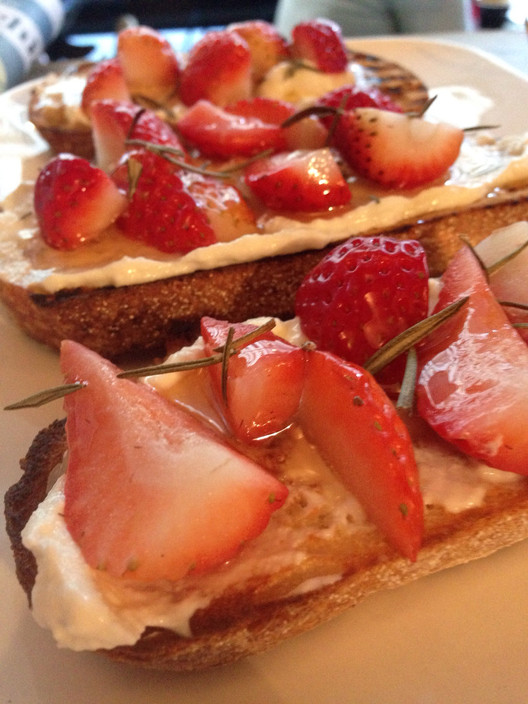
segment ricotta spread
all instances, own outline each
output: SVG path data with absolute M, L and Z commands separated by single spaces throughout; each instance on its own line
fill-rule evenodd
M 458 211 L 503 188 L 513 188 L 528 184 L 528 133 L 512 138 L 494 138 L 487 134 L 467 135 L 458 158 L 447 180 L 416 191 L 399 193 L 379 192 L 363 184 L 351 183 L 353 197 L 351 207 L 336 209 L 319 216 L 309 217 L 269 213 L 260 218 L 256 232 L 244 235 L 234 240 L 196 249 L 182 256 L 166 255 L 125 239 L 111 229 L 105 237 L 74 252 L 63 253 L 52 250 L 43 243 L 33 214 L 32 187 L 39 167 L 48 157 L 33 125 L 27 122 L 27 106 L 21 97 L 13 99 L 17 124 L 5 124 L 3 131 L 21 154 L 19 169 L 2 177 L 12 184 L 24 179 L 20 187 L 3 202 L 0 208 L 0 278 L 30 289 L 36 293 L 53 293 L 67 288 L 117 286 L 138 284 L 259 259 L 321 248 L 352 236 L 387 229 L 400 223 L 411 222 L 436 213 Z M 354 83 L 360 86 L 365 82 L 364 69 L 353 64 L 351 70 L 334 74 L 327 74 L 297 67 L 292 79 L 289 64 L 278 64 L 270 72 L 260 87 L 260 94 L 289 100 L 300 104 L 341 85 Z M 433 120 L 461 121 L 461 126 L 479 124 L 481 115 L 489 108 L 490 100 L 476 91 L 463 86 L 444 86 L 430 92 L 439 97 L 428 110 Z M 86 78 L 81 75 L 66 75 L 61 78 L 53 76 L 38 86 L 39 109 L 54 114 L 59 104 L 66 111 L 65 124 L 84 124 L 86 120 L 80 108 L 80 95 Z M 35 154 L 28 154 L 28 142 L 33 144 Z
M 82 93 L 86 84 L 86 77 L 88 69 L 88 64 L 84 71 L 60 74 L 51 74 L 37 87 L 33 106 L 33 110 L 43 124 L 71 129 L 90 129 L 90 120 L 81 108 Z
M 333 475 L 313 447 L 306 442 L 298 428 L 288 432 L 281 448 L 281 472 L 287 482 L 297 487 L 280 510 L 274 513 L 268 526 L 260 536 L 246 545 L 236 559 L 205 575 L 187 577 L 176 584 L 141 585 L 129 580 L 116 580 L 87 566 L 77 546 L 72 540 L 62 517 L 64 500 L 63 480 L 60 476 L 23 531 L 23 543 L 37 557 L 38 573 L 32 595 L 33 614 L 39 624 L 51 630 L 59 646 L 77 650 L 91 650 L 135 643 L 147 625 L 169 628 L 182 636 L 191 636 L 190 620 L 197 609 L 204 607 L 227 589 L 241 589 L 253 577 L 265 579 L 293 566 L 301 567 L 310 555 L 310 538 L 315 535 L 345 545 L 360 532 L 373 530 L 358 502 Z M 487 467 L 462 455 L 440 442 L 415 448 L 425 505 L 440 506 L 455 513 L 483 503 L 487 487 L 499 482 L 516 482 L 520 477 Z M 209 401 L 203 371 L 185 371 L 145 379 L 168 398 L 177 400 L 220 429 L 221 422 Z M 340 578 L 339 559 L 329 561 L 326 573 L 300 572 L 301 577 L 284 596 L 315 590 Z M 304 340 L 296 319 L 277 324 L 275 332 L 298 345 Z M 171 356 L 168 361 L 183 361 L 204 355 L 200 338 L 195 344 Z
M 0 278 L 28 288 L 35 292 L 52 293 L 66 288 L 114 286 L 137 284 L 219 267 L 323 247 L 371 231 L 382 231 L 399 223 L 418 220 L 428 215 L 444 212 L 455 212 L 496 193 L 497 189 L 515 187 L 528 184 L 528 134 L 514 138 L 491 139 L 486 136 L 467 138 L 447 181 L 412 193 L 385 195 L 374 198 L 362 198 L 355 207 L 304 220 L 278 215 L 264 215 L 259 222 L 259 232 L 242 236 L 230 242 L 221 242 L 194 250 L 182 256 L 165 255 L 127 240 L 114 231 L 106 237 L 72 252 L 58 252 L 46 246 L 40 238 L 32 209 L 32 181 L 26 181 L 4 201 L 0 215 Z

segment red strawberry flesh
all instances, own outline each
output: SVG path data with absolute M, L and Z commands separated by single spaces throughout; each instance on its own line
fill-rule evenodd
M 464 452 L 496 468 L 528 475 L 528 432 L 528 347 L 509 322 L 502 308 L 493 296 L 479 263 L 469 249 L 464 247 L 456 254 L 442 278 L 442 286 L 435 310 L 440 310 L 451 303 L 469 295 L 468 305 L 429 337 L 419 349 L 420 374 L 417 389 L 418 410 L 437 433 L 457 446 Z
M 291 53 L 296 58 L 313 62 L 322 72 L 341 72 L 347 69 L 348 59 L 346 47 L 344 43 L 339 25 L 330 20 L 322 19 L 316 19 L 297 24 L 292 31 L 292 40 Z
M 219 365 L 211 366 L 209 370 L 218 406 L 232 433 L 244 442 L 256 440 L 279 433 L 291 424 L 298 409 L 304 377 L 304 351 L 269 332 L 261 335 L 230 358 L 227 368 L 225 399 L 222 387 L 222 370 Z M 225 343 L 230 327 L 234 329 L 234 341 L 245 334 L 256 330 L 256 326 L 242 323 L 234 324 L 206 317 L 200 322 L 207 355 L 213 354 L 214 350 Z
M 114 221 L 126 206 L 126 200 L 107 174 L 84 159 L 70 154 L 61 154 L 49 161 L 40 172 L 35 185 L 34 198 L 34 206 L 42 237 L 47 244 L 54 248 L 64 250 L 72 250 L 96 237 Z
M 423 532 L 423 505 L 411 440 L 405 427 L 390 401 L 369 373 L 357 366 L 347 363 L 330 353 L 307 349 L 306 377 L 300 406 L 299 421 L 309 440 L 314 442 L 321 454 L 347 487 L 360 501 L 368 516 L 386 537 L 391 545 L 409 559 L 415 560 L 421 543 Z
M 271 475 L 226 445 L 187 412 L 167 401 L 147 385 L 116 377 L 117 368 L 80 345 L 67 341 L 62 344 L 61 363 L 67 382 L 83 381 L 87 386 L 66 398 L 69 455 L 65 489 L 65 522 L 89 565 L 115 576 L 147 581 L 163 579 L 177 580 L 192 572 L 200 573 L 211 569 L 236 555 L 244 542 L 258 535 L 268 523 L 271 513 L 281 506 L 287 494 L 286 488 Z
M 374 352 L 391 339 L 427 315 L 428 305 L 428 269 L 424 248 L 415 240 L 400 241 L 384 237 L 355 237 L 336 247 L 307 275 L 297 291 L 295 308 L 305 334 L 320 347 L 358 364 L 363 364 Z M 399 365 L 394 371 L 401 379 L 402 370 Z

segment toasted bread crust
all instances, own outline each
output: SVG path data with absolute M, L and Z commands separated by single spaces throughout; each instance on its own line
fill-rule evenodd
M 109 359 L 116 360 L 139 353 L 163 355 L 194 340 L 198 336 L 200 320 L 203 315 L 210 315 L 235 322 L 263 315 L 286 319 L 294 314 L 295 293 L 305 275 L 332 247 L 267 258 L 142 284 L 128 286 L 64 290 L 51 295 L 35 294 L 20 286 L 0 280 L 0 297 L 12 311 L 19 325 L 32 337 L 56 349 L 63 339 L 73 339 L 93 349 Z M 521 191 L 499 193 L 457 213 L 445 213 L 422 219 L 418 222 L 403 223 L 382 233 L 399 238 L 414 238 L 420 240 L 426 249 L 431 274 L 436 275 L 442 272 L 461 244 L 461 236 L 475 244 L 496 229 L 528 218 L 528 188 Z
M 54 153 L 69 152 L 88 159 L 94 158 L 94 146 L 91 127 L 88 121 L 71 123 L 68 113 L 68 105 L 59 101 L 50 106 L 47 102 L 41 103 L 41 95 L 46 86 L 65 79 L 69 77 L 86 76 L 93 66 L 93 62 L 82 61 L 74 67 L 69 67 L 62 73 L 50 76 L 34 87 L 29 98 L 28 109 L 28 117 Z
M 438 507 L 426 507 L 426 532 L 423 547 L 415 564 L 403 559 L 390 549 L 377 532 L 372 532 L 351 558 L 349 571 L 335 583 L 313 592 L 289 599 L 262 604 L 237 593 L 235 601 L 227 596 L 195 614 L 191 622 L 193 638 L 183 638 L 166 629 L 148 628 L 134 646 L 124 646 L 98 651 L 112 659 L 144 667 L 177 671 L 197 670 L 229 663 L 267 649 L 289 637 L 302 633 L 336 616 L 380 589 L 392 589 L 434 572 L 484 556 L 528 537 L 528 481 L 523 478 L 513 484 L 492 486 L 482 506 L 451 515 Z M 38 434 L 22 463 L 23 476 L 5 495 L 5 511 L 7 527 L 17 568 L 17 576 L 31 603 L 31 591 L 36 577 L 36 566 L 33 556 L 22 544 L 20 534 L 29 517 L 46 494 L 49 474 L 60 461 L 66 446 L 64 421 L 57 421 Z

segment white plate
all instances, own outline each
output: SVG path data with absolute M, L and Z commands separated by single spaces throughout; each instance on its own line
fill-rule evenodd
M 34 624 L 15 576 L 6 534 L 0 530 L 0 703 L 5 704 L 137 704 L 142 703 L 225 704 L 444 704 L 457 701 L 466 704 L 519 704 L 527 700 L 528 682 L 526 651 L 528 636 L 528 541 L 481 561 L 440 573 L 407 587 L 376 595 L 331 623 L 281 645 L 269 653 L 215 671 L 181 676 L 144 672 L 117 665 L 90 653 L 76 654 L 56 649 L 50 635 Z M 359 40 L 356 47 L 412 66 L 429 85 L 471 85 L 494 100 L 505 132 L 524 131 L 518 111 L 503 109 L 507 104 L 528 104 L 528 83 L 490 59 L 459 47 L 411 39 Z M 61 382 L 55 353 L 28 339 L 14 326 L 6 312 L 0 308 L 0 407 L 35 391 Z M 0 494 L 19 477 L 18 462 L 37 430 L 62 413 L 59 401 L 42 409 L 0 413 Z M 1 115 L 5 117 L 5 103 L 20 104 L 22 88 L 0 99 Z M 8 148 L 0 143 L 0 163 Z

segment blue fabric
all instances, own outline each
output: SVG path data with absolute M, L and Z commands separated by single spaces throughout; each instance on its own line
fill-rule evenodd
M 10 42 L 6 41 L 0 41 L 0 65 L 5 73 L 5 83 L 1 87 L 2 91 L 6 87 L 14 85 L 20 81 L 23 77 L 26 69 L 26 67 L 20 54 Z M 2 83 L 4 79 L 2 75 Z
M 2 0 L 0 7 L 0 15 L 2 11 L 2 5 L 14 8 L 17 12 L 25 15 L 30 18 L 39 29 L 44 41 L 44 45 L 54 38 L 54 28 L 50 17 L 46 12 L 44 7 L 34 0 L 24 0 L 22 3 L 21 0 Z

